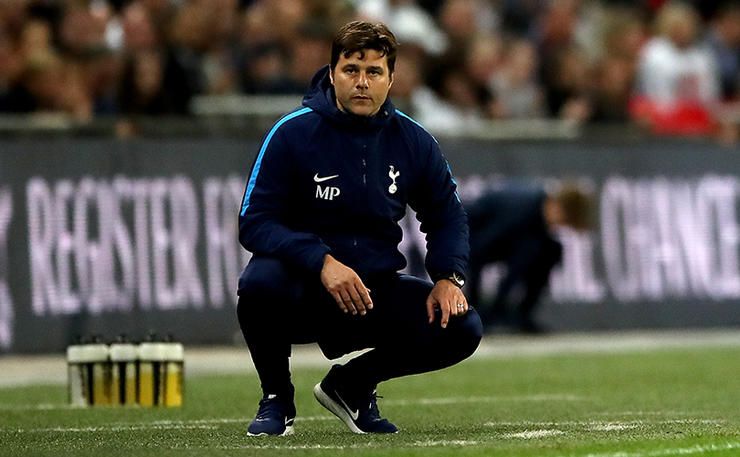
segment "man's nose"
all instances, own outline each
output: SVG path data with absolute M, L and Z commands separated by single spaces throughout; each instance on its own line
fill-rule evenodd
M 360 72 L 359 75 L 357 82 L 357 87 L 360 88 L 368 88 L 368 80 L 367 76 L 364 72 Z

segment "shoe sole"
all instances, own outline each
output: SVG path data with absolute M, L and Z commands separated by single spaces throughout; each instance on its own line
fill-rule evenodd
M 365 434 L 367 433 L 358 428 L 353 421 L 349 414 L 340 404 L 336 402 L 327 394 L 322 390 L 320 383 L 319 383 L 314 386 L 313 392 L 315 397 L 319 403 L 331 412 L 343 422 L 353 433 L 360 434 Z
M 294 430 L 292 424 L 291 426 L 287 426 L 284 432 L 278 435 L 273 435 L 266 433 L 252 434 L 254 433 L 247 432 L 247 436 L 253 437 L 270 436 L 287 436 L 292 435 L 294 434 Z

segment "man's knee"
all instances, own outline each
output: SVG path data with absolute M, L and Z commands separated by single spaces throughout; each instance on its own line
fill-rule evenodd
M 468 311 L 465 315 L 458 317 L 455 325 L 449 328 L 454 330 L 455 347 L 460 361 L 473 354 L 479 345 L 483 334 L 483 328 L 480 316 L 474 308 L 470 307 Z
M 237 311 L 238 318 L 243 327 L 249 322 L 260 322 L 262 318 L 273 317 L 289 306 L 291 302 L 296 301 L 300 291 L 300 277 L 282 262 L 276 259 L 268 258 L 253 258 L 243 272 L 239 280 Z
M 239 279 L 238 291 L 239 297 L 271 297 L 283 295 L 290 292 L 297 279 L 295 273 L 283 262 L 277 259 L 271 258 L 253 258 L 247 266 Z

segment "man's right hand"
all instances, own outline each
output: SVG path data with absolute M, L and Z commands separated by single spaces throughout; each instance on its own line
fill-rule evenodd
M 321 279 L 322 283 L 327 290 L 333 297 L 342 311 L 346 313 L 365 315 L 367 311 L 372 309 L 373 305 L 369 295 L 370 289 L 366 288 L 359 276 L 354 271 L 331 256 L 327 254 L 324 259 L 324 263 L 321 272 Z

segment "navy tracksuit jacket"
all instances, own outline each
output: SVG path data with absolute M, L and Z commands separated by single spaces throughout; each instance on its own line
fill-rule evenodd
M 466 272 L 469 248 L 466 216 L 456 193 L 456 186 L 446 162 L 435 139 L 417 123 L 398 110 L 387 100 L 375 117 L 364 118 L 342 112 L 336 106 L 329 80 L 327 66 L 317 73 L 301 108 L 281 118 L 267 134 L 252 168 L 239 216 L 239 235 L 241 244 L 256 256 L 275 257 L 310 272 L 319 272 L 327 252 L 362 276 L 404 269 L 406 261 L 397 247 L 402 238 L 402 231 L 398 223 L 405 214 L 407 203 L 416 211 L 427 237 L 426 267 L 431 276 L 454 271 Z

